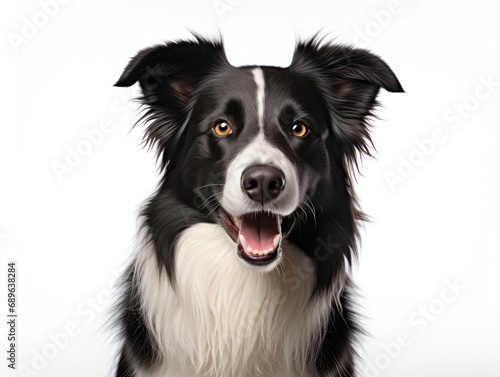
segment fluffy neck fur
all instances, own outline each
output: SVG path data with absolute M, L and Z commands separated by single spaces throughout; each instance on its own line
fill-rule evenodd
M 151 243 L 142 244 L 135 264 L 134 281 L 138 284 L 141 306 L 147 324 L 157 344 L 159 361 L 155 366 L 143 371 L 140 377 L 179 376 L 232 376 L 236 377 L 281 376 L 315 376 L 311 360 L 330 314 L 332 298 L 327 295 L 311 297 L 315 283 L 315 269 L 310 259 L 299 249 L 290 243 L 283 243 L 284 259 L 278 269 L 265 273 L 243 266 L 236 256 L 234 244 L 219 224 L 199 223 L 182 232 L 176 245 L 176 272 L 175 289 L 163 269 L 159 269 L 156 254 Z

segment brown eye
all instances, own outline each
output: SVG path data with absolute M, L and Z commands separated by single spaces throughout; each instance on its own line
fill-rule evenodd
M 214 132 L 219 136 L 227 136 L 231 134 L 232 132 L 232 130 L 229 124 L 229 123 L 222 121 L 223 122 L 218 122 L 214 127 Z
M 307 127 L 302 123 L 298 122 L 292 126 L 292 132 L 294 136 L 301 138 L 307 135 L 308 131 Z

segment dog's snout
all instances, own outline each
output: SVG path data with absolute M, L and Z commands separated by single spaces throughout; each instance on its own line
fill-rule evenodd
M 281 170 L 275 167 L 263 165 L 259 165 L 250 167 L 243 171 L 241 179 L 241 185 L 243 190 L 250 198 L 263 204 L 272 200 L 279 196 L 285 186 L 285 175 Z

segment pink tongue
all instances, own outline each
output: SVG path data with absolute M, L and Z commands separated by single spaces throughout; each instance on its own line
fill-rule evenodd
M 253 214 L 251 215 L 245 215 L 242 219 L 240 230 L 240 234 L 244 236 L 247 242 L 247 246 L 253 250 L 263 251 L 271 249 L 275 249 L 273 241 L 276 236 L 280 234 L 276 217 L 266 214 Z

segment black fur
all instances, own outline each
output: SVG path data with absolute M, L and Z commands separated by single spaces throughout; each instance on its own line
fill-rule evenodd
M 298 44 L 291 64 L 288 68 L 263 67 L 267 87 L 273 90 L 266 94 L 265 123 L 277 126 L 266 130 L 266 138 L 285 153 L 296 166 L 300 176 L 307 176 L 306 189 L 307 197 L 302 198 L 302 210 L 294 213 L 295 224 L 288 237 L 310 257 L 317 269 L 316 295 L 323 293 L 357 256 L 358 223 L 365 217 L 358 207 L 351 180 L 358 155 L 369 154 L 370 139 L 368 120 L 376 104 L 376 96 L 381 87 L 392 92 L 403 92 L 402 87 L 391 69 L 378 57 L 367 51 L 339 45 L 331 45 L 314 38 Z M 130 86 L 138 81 L 142 89 L 146 123 L 145 144 L 156 147 L 162 174 L 161 186 L 145 205 L 142 215 L 149 239 L 155 245 L 160 269 L 165 269 L 171 281 L 175 285 L 175 246 L 177 238 L 184 229 L 199 222 L 220 222 L 217 198 L 218 187 L 224 183 L 224 172 L 229 163 L 254 135 L 250 125 L 256 124 L 254 84 L 249 67 L 232 67 L 226 58 L 222 44 L 197 37 L 195 41 L 184 41 L 159 45 L 142 51 L 133 58 L 115 86 Z M 317 340 L 319 352 L 312 354 L 319 376 L 354 376 L 354 343 L 360 330 L 352 308 L 351 299 L 347 290 L 340 296 L 341 310 L 336 305 L 323 338 Z M 120 321 L 124 345 L 116 377 L 131 377 L 134 365 L 153 365 L 157 357 L 156 346 L 145 325 L 138 307 L 138 297 L 129 271 L 128 285 L 120 307 Z M 231 140 L 214 138 L 210 128 L 221 118 L 230 120 L 236 127 L 236 134 Z M 287 135 L 288 126 L 297 119 L 307 122 L 313 131 L 305 140 L 296 140 Z

